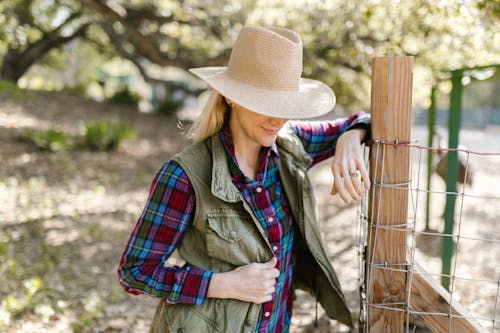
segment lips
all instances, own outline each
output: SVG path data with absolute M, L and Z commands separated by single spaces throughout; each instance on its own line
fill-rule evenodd
M 271 135 L 277 135 L 279 131 L 279 129 L 273 130 L 275 129 L 269 129 L 262 127 L 263 130 L 266 134 Z

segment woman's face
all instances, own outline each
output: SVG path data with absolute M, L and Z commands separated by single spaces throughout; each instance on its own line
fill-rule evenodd
M 259 146 L 268 147 L 274 143 L 278 133 L 288 119 L 271 117 L 256 113 L 236 104 L 232 109 L 230 121 L 230 125 L 233 136 L 239 136 L 243 141 L 247 141 L 247 144 L 258 144 Z

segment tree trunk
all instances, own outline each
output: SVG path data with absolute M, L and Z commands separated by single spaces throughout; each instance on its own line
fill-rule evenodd
M 28 68 L 22 68 L 23 61 L 19 61 L 19 53 L 14 49 L 9 48 L 3 59 L 2 64 L 0 71 L 0 79 L 7 81 L 17 82 L 20 77 L 26 72 Z

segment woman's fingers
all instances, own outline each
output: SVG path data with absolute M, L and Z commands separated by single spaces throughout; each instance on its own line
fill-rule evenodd
M 350 161 L 348 169 L 348 177 L 352 185 L 352 189 L 349 192 L 351 193 L 351 197 L 356 201 L 360 199 L 363 193 L 362 187 L 361 184 L 360 173 L 357 169 L 355 161 Z
M 360 173 L 357 169 L 356 171 L 350 171 L 351 179 L 352 184 L 356 194 L 357 199 L 355 200 L 359 200 L 361 197 L 363 193 L 363 190 L 361 182 L 362 182 L 361 178 Z
M 331 193 L 333 195 L 338 194 L 345 203 L 349 203 L 353 200 L 357 201 L 362 197 L 364 189 L 368 190 L 370 186 L 369 176 L 363 161 L 363 154 L 361 148 L 359 132 L 351 131 L 347 131 L 338 139 L 335 155 L 333 159 L 332 170 L 334 181 Z
M 358 160 L 353 162 L 351 167 L 344 165 L 340 166 L 334 163 L 332 167 L 332 171 L 334 178 L 333 187 L 331 193 L 333 195 L 339 194 L 341 198 L 345 203 L 349 203 L 353 200 L 359 200 L 363 194 L 364 189 L 368 190 L 370 187 L 370 182 L 368 173 L 362 161 Z
M 263 296 L 258 298 L 254 301 L 253 302 L 253 303 L 260 304 L 265 303 L 271 301 L 272 301 L 272 295 L 265 295 L 267 296 Z
M 347 191 L 344 185 L 343 179 L 339 169 L 334 163 L 332 170 L 334 177 L 334 182 L 333 187 L 335 191 L 339 194 L 341 198 L 345 203 L 349 203 L 350 199 L 347 193 Z M 333 195 L 333 190 L 332 193 Z
M 356 191 L 353 184 L 353 175 L 347 167 L 345 167 L 342 175 L 345 188 L 348 193 L 349 197 L 349 201 L 350 203 L 351 199 L 355 200 L 359 200 L 359 196 Z
M 275 268 L 277 261 L 276 257 L 264 263 L 252 263 L 239 267 L 232 271 L 225 273 L 221 273 L 224 277 L 225 282 L 224 287 L 228 291 L 228 297 L 258 304 L 272 300 L 273 295 L 276 289 L 276 279 L 279 275 L 279 270 Z
M 263 264 L 267 266 L 265 267 L 274 268 L 276 265 L 277 261 L 276 257 L 273 256 L 268 262 L 267 262 Z
M 369 190 L 371 185 L 371 183 L 368 172 L 364 163 L 363 160 L 357 160 L 356 162 L 358 170 L 359 170 L 361 178 L 363 182 L 364 188 L 365 190 Z

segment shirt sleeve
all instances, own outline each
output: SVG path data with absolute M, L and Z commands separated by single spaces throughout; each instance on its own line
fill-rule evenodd
M 157 174 L 153 180 L 145 207 L 129 239 L 119 264 L 118 273 L 121 284 L 126 291 L 133 294 L 146 294 L 163 299 L 170 304 L 181 303 L 202 304 L 206 298 L 209 283 L 213 273 L 191 265 L 187 264 L 182 267 L 166 265 L 166 261 L 174 251 L 179 241 L 193 219 L 195 210 L 195 197 L 192 185 L 184 170 L 175 161 L 168 161 Z
M 313 160 L 312 166 L 334 155 L 338 138 L 345 132 L 352 129 L 361 127 L 366 129 L 367 133 L 363 141 L 366 145 L 370 139 L 370 114 L 363 112 L 358 112 L 348 117 L 325 121 L 289 121 L 291 128 L 301 141 L 305 150 Z

